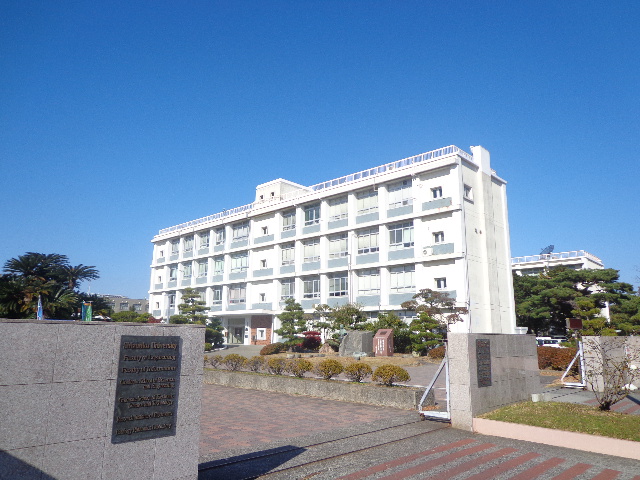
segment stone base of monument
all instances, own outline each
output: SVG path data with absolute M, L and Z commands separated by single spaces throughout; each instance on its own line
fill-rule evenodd
M 0 478 L 113 479 L 196 479 L 198 472 L 198 448 L 204 331 L 203 327 L 181 325 L 59 321 L 9 320 L 0 319 L 0 412 Z

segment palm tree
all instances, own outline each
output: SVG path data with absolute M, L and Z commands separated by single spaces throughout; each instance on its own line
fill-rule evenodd
M 85 266 L 81 264 L 76 266 L 64 265 L 58 269 L 58 274 L 62 277 L 61 279 L 70 290 L 75 290 L 81 281 L 99 279 L 99 273 L 95 266 Z
M 32 252 L 27 252 L 26 254 L 10 259 L 5 262 L 4 269 L 5 273 L 13 274 L 27 279 L 38 278 L 45 280 L 50 280 L 55 274 L 56 270 L 64 266 L 68 266 L 68 259 L 66 255 L 56 254 L 44 254 Z

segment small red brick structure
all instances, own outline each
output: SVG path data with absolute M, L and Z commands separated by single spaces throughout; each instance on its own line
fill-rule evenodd
M 271 343 L 271 339 L 272 327 L 271 329 L 272 319 L 270 315 L 253 315 L 251 319 L 250 334 L 250 344 L 255 345 L 266 345 Z
M 393 338 L 393 329 L 380 329 L 375 335 L 373 340 L 373 344 L 375 356 L 393 356 L 394 349 Z

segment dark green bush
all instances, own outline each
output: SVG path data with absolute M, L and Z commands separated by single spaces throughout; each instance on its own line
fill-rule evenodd
M 229 354 L 223 358 L 222 362 L 228 369 L 232 371 L 236 371 L 243 367 L 247 357 L 237 354 Z
M 357 382 L 361 382 L 365 378 L 371 375 L 372 371 L 371 367 L 367 364 L 363 362 L 353 362 L 344 367 L 344 372 L 347 377 L 352 381 Z
M 315 369 L 314 367 L 314 372 L 323 378 L 323 379 L 328 380 L 334 376 L 339 375 L 344 369 L 343 365 L 337 360 L 333 359 L 326 359 L 316 364 Z
M 204 347 L 205 351 L 210 351 L 212 348 L 212 344 L 206 342 Z
M 287 347 L 284 343 L 278 342 L 266 345 L 261 349 L 260 354 L 261 355 L 268 355 L 280 353 L 285 351 Z
M 271 373 L 275 375 L 281 375 L 284 371 L 286 367 L 286 360 L 282 358 L 270 358 L 267 362 L 267 370 Z
M 309 361 L 305 359 L 301 358 L 291 359 L 286 362 L 285 370 L 295 376 L 301 378 L 303 377 L 305 373 L 311 371 L 313 368 L 313 364 Z
M 393 386 L 394 383 L 399 382 L 405 382 L 411 379 L 406 370 L 396 365 L 385 364 L 376 369 L 372 376 L 372 380 L 387 386 Z
M 264 366 L 266 361 L 264 357 L 260 356 L 254 356 L 249 358 L 245 362 L 245 367 L 253 372 L 259 372 Z

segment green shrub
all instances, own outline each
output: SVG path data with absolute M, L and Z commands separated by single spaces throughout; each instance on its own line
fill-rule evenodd
M 443 346 L 440 346 L 433 348 L 428 351 L 427 354 L 428 357 L 434 359 L 438 359 L 440 360 L 444 358 L 445 354 L 445 347 Z
M 212 344 L 210 343 L 205 343 L 204 350 L 207 351 L 211 351 L 212 347 Z
M 339 375 L 344 369 L 343 365 L 337 360 L 333 359 L 326 359 L 316 364 L 315 369 L 314 367 L 314 372 L 326 380 L 330 379 L 334 376 Z
M 393 386 L 394 383 L 399 382 L 404 382 L 410 380 L 410 376 L 406 370 L 396 365 L 384 364 L 376 369 L 372 376 L 372 380 L 387 386 Z
M 221 355 L 212 355 L 208 357 L 208 362 L 213 368 L 217 368 L 221 363 L 224 357 Z
M 285 370 L 295 376 L 301 378 L 303 377 L 305 373 L 311 371 L 313 368 L 313 364 L 309 361 L 305 359 L 301 358 L 293 359 L 286 362 Z
M 240 369 L 244 364 L 247 358 L 238 354 L 229 354 L 223 358 L 222 362 L 228 369 L 232 371 L 236 371 Z
M 279 342 L 266 345 L 261 349 L 260 354 L 261 355 L 268 355 L 280 353 L 285 351 L 287 347 L 284 343 Z
M 250 358 L 248 358 L 245 362 L 245 367 L 249 369 L 250 371 L 255 372 L 259 372 L 264 366 L 266 361 L 264 357 L 260 356 L 254 356 Z
M 281 375 L 285 369 L 286 365 L 286 360 L 282 358 L 270 358 L 267 362 L 267 370 L 272 374 L 277 375 Z
M 344 372 L 347 377 L 352 381 L 357 382 L 361 382 L 365 378 L 371 375 L 372 371 L 371 367 L 367 364 L 363 362 L 355 362 L 349 364 L 344 368 Z

